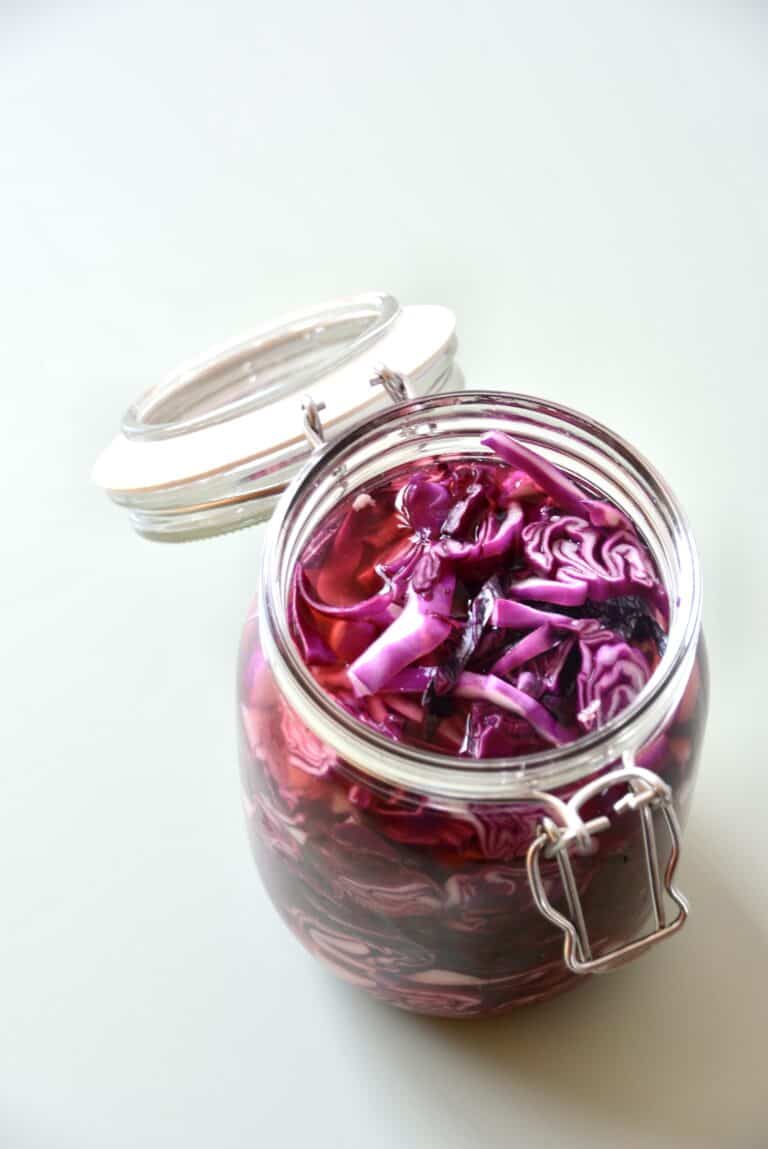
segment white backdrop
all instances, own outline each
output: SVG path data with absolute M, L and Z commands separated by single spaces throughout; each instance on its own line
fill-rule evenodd
M 254 1144 L 335 1149 L 678 1146 L 751 1148 L 768 1144 L 766 1080 L 768 879 L 764 835 L 768 782 L 764 736 L 767 542 L 765 490 L 768 248 L 768 23 L 763 5 L 719 2 L 357 2 L 6 3 L 0 6 L 0 384 L 3 473 L 0 856 L 0 1142 L 9 1149 L 237 1149 Z M 702 548 L 713 681 L 712 716 L 681 877 L 695 909 L 684 935 L 639 963 L 555 1003 L 493 1023 L 434 1023 L 388 1012 L 332 980 L 296 946 L 270 909 L 249 861 L 235 774 L 233 659 L 259 562 L 259 529 L 196 545 L 163 548 L 140 541 L 88 480 L 90 465 L 131 399 L 178 361 L 285 309 L 371 288 L 455 308 L 469 385 L 529 390 L 585 409 L 630 438 L 663 469 L 689 510 Z

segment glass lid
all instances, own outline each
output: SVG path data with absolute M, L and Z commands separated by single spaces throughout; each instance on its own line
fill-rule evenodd
M 276 320 L 180 369 L 139 398 L 124 414 L 120 433 L 98 459 L 92 477 L 116 503 L 126 508 L 137 532 L 152 539 L 175 541 L 217 534 L 266 519 L 291 478 L 315 450 L 394 401 L 462 386 L 455 362 L 455 317 L 449 309 L 433 305 L 402 306 L 390 295 L 373 293 L 335 301 Z

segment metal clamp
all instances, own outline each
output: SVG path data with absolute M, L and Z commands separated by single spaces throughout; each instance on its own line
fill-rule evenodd
M 304 433 L 310 444 L 314 448 L 325 446 L 325 435 L 319 413 L 325 409 L 325 403 L 321 401 L 316 401 L 308 395 L 303 398 L 301 406 L 303 417 L 303 427 Z
M 326 442 L 324 429 L 319 415 L 326 407 L 324 400 L 317 401 L 310 395 L 304 395 L 301 404 L 303 431 L 313 449 L 322 448 Z M 403 376 L 381 364 L 376 367 L 376 372 L 369 382 L 371 387 L 382 386 L 393 403 L 404 401 L 410 398 L 407 382 Z
M 382 364 L 376 368 L 376 372 L 369 382 L 370 387 L 383 386 L 391 400 L 396 403 L 407 400 L 410 396 L 407 384 L 404 377 Z
M 527 872 L 534 899 L 540 912 L 564 933 L 564 960 L 571 971 L 578 974 L 607 972 L 679 930 L 685 922 L 689 911 L 688 902 L 672 882 L 680 853 L 680 829 L 674 809 L 671 789 L 655 773 L 635 765 L 632 755 L 624 755 L 624 766 L 609 772 L 583 786 L 566 803 L 549 794 L 536 794 L 552 808 L 558 821 L 546 816 L 527 854 Z M 584 823 L 579 812 L 582 806 L 611 787 L 623 782 L 629 789 L 613 806 L 614 812 L 636 811 L 640 817 L 647 872 L 655 924 L 651 932 L 597 957 L 593 956 L 569 851 L 575 845 L 582 853 L 593 852 L 597 847 L 592 836 L 610 827 L 610 819 L 604 815 Z M 542 853 L 556 859 L 565 892 L 569 913 L 568 918 L 553 907 L 546 893 L 540 865 Z M 654 820 L 654 811 L 659 812 L 667 828 L 671 846 L 663 878 L 660 869 Z M 672 920 L 668 920 L 664 895 L 669 895 L 679 911 Z

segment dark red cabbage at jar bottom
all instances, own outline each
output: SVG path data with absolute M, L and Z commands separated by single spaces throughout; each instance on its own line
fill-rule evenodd
M 254 853 L 268 893 L 286 923 L 308 949 L 342 977 L 392 1005 L 433 1015 L 465 1017 L 502 1013 L 518 1005 L 543 1000 L 584 980 L 569 972 L 562 959 L 562 934 L 542 917 L 533 902 L 525 870 L 525 857 L 542 811 L 530 802 L 449 802 L 403 793 L 361 775 L 320 742 L 282 697 L 260 650 L 255 609 L 244 630 L 240 661 L 241 767 L 245 806 Z M 572 858 L 589 931 L 596 952 L 641 934 L 649 916 L 649 898 L 639 820 L 624 814 L 599 839 L 595 854 Z M 706 711 L 706 667 L 701 646 L 684 696 L 662 732 L 637 756 L 671 787 L 679 816 L 685 820 Z M 550 901 L 561 906 L 563 897 L 554 863 L 547 862 L 544 871 Z M 590 803 L 588 815 L 610 808 L 611 794 Z M 552 792 L 566 798 L 574 787 Z

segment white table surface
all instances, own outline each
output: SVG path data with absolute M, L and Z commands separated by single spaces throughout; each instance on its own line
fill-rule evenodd
M 690 3 L 338 3 L 10 3 L 0 6 L 0 401 L 2 405 L 2 769 L 0 787 L 0 1143 L 8 1149 L 240 1149 L 244 1146 L 331 1149 L 587 1146 L 759 1147 L 768 1145 L 768 917 L 766 709 L 766 411 L 768 247 L 768 24 L 762 4 Z M 286 309 L 371 287 L 456 308 L 469 384 L 530 390 L 581 407 L 625 433 L 665 471 L 690 511 L 704 558 L 713 685 L 711 720 L 681 876 L 695 910 L 684 935 L 633 966 L 552 1004 L 492 1022 L 434 1023 L 386 1010 L 334 981 L 293 942 L 269 906 L 251 864 L 239 807 L 233 713 L 234 654 L 259 562 L 259 530 L 187 547 L 143 543 L 89 482 L 89 467 L 133 396 L 189 355 Z

